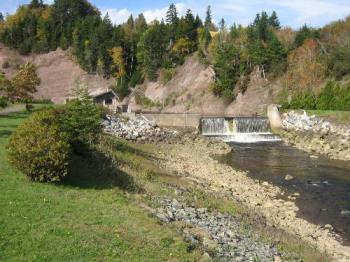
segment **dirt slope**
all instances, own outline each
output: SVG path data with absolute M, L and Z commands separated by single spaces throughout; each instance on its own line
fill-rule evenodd
M 215 73 L 211 67 L 206 67 L 200 63 L 196 55 L 187 58 L 183 65 L 177 68 L 176 74 L 171 81 L 164 85 L 159 79 L 157 82 L 146 82 L 137 88 L 142 91 L 146 97 L 159 104 L 163 105 L 163 109 L 155 107 L 151 108 L 147 108 L 140 105 L 137 105 L 134 98 L 130 98 L 130 104 L 133 110 L 143 109 L 146 110 L 179 113 L 187 112 L 190 113 L 200 113 L 204 115 L 225 115 L 246 116 L 258 114 L 265 114 L 268 104 L 272 102 L 272 91 L 269 83 L 265 80 L 261 78 L 258 72 L 253 73 L 247 91 L 243 94 L 239 94 L 236 100 L 232 104 L 227 104 L 220 98 L 213 95 L 211 87 L 214 82 Z
M 187 58 L 184 65 L 178 67 L 175 76 L 165 85 L 159 80 L 155 82 L 147 82 L 137 87 L 137 90 L 141 90 L 145 96 L 154 102 L 163 106 L 150 108 L 136 104 L 133 94 L 128 100 L 132 110 L 137 110 L 158 111 L 176 113 L 200 113 L 204 115 L 227 115 L 246 116 L 258 114 L 265 114 L 267 105 L 272 102 L 272 95 L 273 91 L 270 84 L 265 80 L 261 78 L 258 72 L 253 73 L 247 91 L 243 94 L 239 94 L 236 100 L 230 104 L 225 103 L 222 99 L 213 95 L 211 88 L 214 82 L 215 73 L 211 67 L 207 67 L 201 64 L 196 55 Z M 17 51 L 9 49 L 0 44 L 0 67 L 5 61 L 9 61 L 10 68 L 0 68 L 10 78 L 14 76 L 21 64 L 29 61 L 33 63 L 37 66 L 39 75 L 41 79 L 41 84 L 34 98 L 43 98 L 50 99 L 55 103 L 64 103 L 66 98 L 70 96 L 72 90 L 79 81 L 86 84 L 90 90 L 95 90 L 101 88 L 107 88 L 113 84 L 113 79 L 107 80 L 96 75 L 90 75 L 83 71 L 73 60 L 68 51 L 57 50 L 46 54 L 23 56 L 19 55 Z
M 10 67 L 8 68 L 1 68 L 0 70 L 4 71 L 7 77 L 12 77 L 16 72 L 19 65 L 29 61 L 34 63 L 37 67 L 39 76 L 41 79 L 41 84 L 34 98 L 43 98 L 50 99 L 55 103 L 64 103 L 66 97 L 67 97 L 71 94 L 71 90 L 75 87 L 78 81 L 87 85 L 89 89 L 94 90 L 100 88 L 107 88 L 114 82 L 111 80 L 107 80 L 95 75 L 90 75 L 83 71 L 72 59 L 68 52 L 59 49 L 53 52 L 47 54 L 24 56 L 19 55 L 17 51 L 7 48 L 0 44 L 0 66 L 2 66 L 5 61 L 9 61 Z

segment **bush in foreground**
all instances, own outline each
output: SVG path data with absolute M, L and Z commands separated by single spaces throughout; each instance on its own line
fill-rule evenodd
M 58 112 L 52 109 L 35 112 L 25 123 L 18 127 L 11 137 L 8 146 L 8 157 L 13 166 L 28 176 L 31 180 L 39 182 L 49 182 L 58 181 L 62 178 L 67 175 L 71 152 L 71 148 L 68 140 L 68 136 L 66 132 L 62 132 L 58 120 L 59 117 Z

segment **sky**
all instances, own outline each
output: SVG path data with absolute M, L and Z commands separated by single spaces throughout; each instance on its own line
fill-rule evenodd
M 305 24 L 316 27 L 320 27 L 332 21 L 344 18 L 350 14 L 350 0 L 251 0 L 175 0 L 171 1 L 163 0 L 90 0 L 91 3 L 99 8 L 103 15 L 108 13 L 114 23 L 119 24 L 126 21 L 131 14 L 136 15 L 142 12 L 145 16 L 148 22 L 158 19 L 164 18 L 169 5 L 172 3 L 176 4 L 178 10 L 180 15 L 184 14 L 187 9 L 191 9 L 195 14 L 199 14 L 204 19 L 207 6 L 211 4 L 213 18 L 214 22 L 219 22 L 223 17 L 228 25 L 237 24 L 247 25 L 253 21 L 256 13 L 264 10 L 270 13 L 275 10 L 279 16 L 282 26 L 289 26 L 296 29 Z M 5 13 L 14 13 L 18 5 L 27 3 L 31 0 L 0 0 L 0 12 Z M 45 0 L 46 4 L 54 1 L 52 0 Z

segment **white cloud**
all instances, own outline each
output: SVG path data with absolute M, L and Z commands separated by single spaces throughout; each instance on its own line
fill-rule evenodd
M 129 10 L 125 9 L 119 9 L 112 8 L 108 9 L 104 9 L 101 11 L 102 15 L 103 16 L 104 16 L 108 13 L 110 18 L 112 22 L 116 24 L 120 24 L 126 22 L 129 17 L 130 17 L 131 13 Z
M 103 17 L 106 13 L 108 13 L 113 23 L 117 24 L 121 24 L 127 21 L 127 20 L 131 14 L 133 14 L 135 18 L 138 14 L 127 9 L 122 9 L 111 8 L 107 9 L 103 9 L 101 13 L 102 13 Z M 153 21 L 156 19 L 160 21 L 163 18 L 165 21 L 166 13 L 169 7 L 167 5 L 167 7 L 156 9 L 151 9 L 142 11 L 143 15 L 144 13 L 145 18 L 148 23 Z M 179 15 L 181 15 L 185 14 L 186 10 L 188 9 L 186 4 L 182 3 L 177 3 L 176 6 Z

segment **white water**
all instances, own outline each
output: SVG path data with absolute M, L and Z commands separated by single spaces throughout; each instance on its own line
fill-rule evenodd
M 270 127 L 269 120 L 266 118 L 256 118 L 251 117 L 247 118 L 204 118 L 201 120 L 202 128 L 202 134 L 205 136 L 213 136 L 221 138 L 224 142 L 243 143 L 249 143 L 272 142 L 276 142 L 281 141 L 281 138 L 271 132 Z

